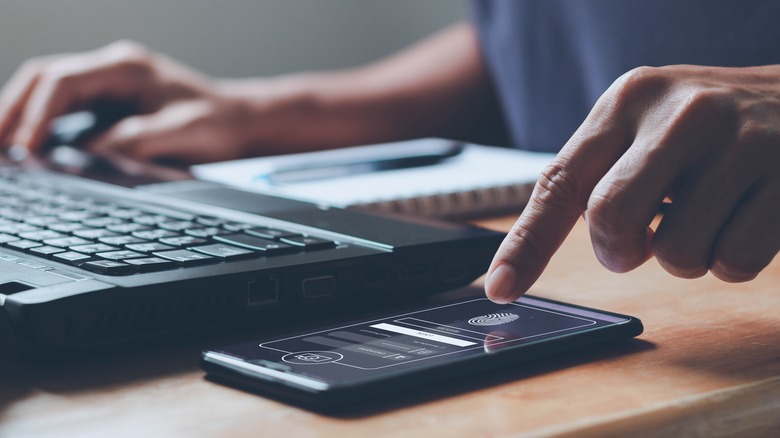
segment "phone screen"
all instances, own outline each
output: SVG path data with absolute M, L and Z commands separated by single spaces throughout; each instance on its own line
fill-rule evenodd
M 261 364 L 328 385 L 351 383 L 436 365 L 473 356 L 494 354 L 509 349 L 585 331 L 628 323 L 631 318 L 528 297 L 524 297 L 516 302 L 500 305 L 483 298 L 471 299 L 377 319 L 369 320 L 262 342 L 242 344 L 211 351 L 253 364 Z

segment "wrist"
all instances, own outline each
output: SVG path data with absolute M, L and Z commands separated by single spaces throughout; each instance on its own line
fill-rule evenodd
M 246 133 L 251 148 L 246 153 L 257 155 L 299 152 L 397 140 L 411 136 L 406 132 L 404 120 L 412 113 L 401 109 L 405 106 L 398 104 L 398 98 L 364 68 L 333 72 L 292 74 L 272 78 L 252 79 L 229 79 L 217 81 L 217 88 L 221 95 L 240 103 L 246 124 L 242 131 Z
M 237 118 L 241 121 L 238 128 L 247 155 L 262 155 L 295 152 L 310 149 L 322 148 L 316 140 L 327 141 L 319 128 L 328 112 L 321 90 L 328 86 L 320 84 L 321 80 L 312 74 L 300 75 L 296 74 L 269 78 L 233 79 L 223 79 L 215 82 L 216 93 L 220 98 L 228 100 L 237 108 Z

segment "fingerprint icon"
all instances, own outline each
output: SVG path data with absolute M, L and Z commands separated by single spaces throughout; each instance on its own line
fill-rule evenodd
M 471 325 L 478 326 L 492 326 L 504 324 L 517 320 L 519 317 L 518 315 L 511 313 L 494 313 L 472 318 L 467 322 Z

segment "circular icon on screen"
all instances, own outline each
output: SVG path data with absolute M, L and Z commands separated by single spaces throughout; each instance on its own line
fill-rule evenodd
M 290 353 L 282 357 L 282 361 L 293 364 L 306 365 L 311 365 L 328 363 L 337 361 L 343 359 L 343 355 L 335 352 L 311 351 L 307 351 L 301 352 Z
M 492 326 L 504 324 L 517 320 L 519 316 L 515 314 L 506 312 L 508 313 L 497 313 L 489 314 L 473 318 L 468 321 L 469 325 L 480 326 Z

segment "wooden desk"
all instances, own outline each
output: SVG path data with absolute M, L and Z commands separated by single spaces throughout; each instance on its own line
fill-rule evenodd
M 639 316 L 647 328 L 639 341 L 559 359 L 465 383 L 453 382 L 452 390 L 439 388 L 414 397 L 410 403 L 344 417 L 330 417 L 312 413 L 204 380 L 196 365 L 200 344 L 160 348 L 50 369 L 0 368 L 0 436 L 222 436 L 470 436 L 723 436 L 767 436 L 780 431 L 780 259 L 775 262 L 753 282 L 736 285 L 723 283 L 710 276 L 695 281 L 672 278 L 653 261 L 631 273 L 617 276 L 600 267 L 593 256 L 585 226 L 580 222 L 532 292 L 547 297 Z M 508 229 L 513 220 L 508 218 L 484 223 L 498 229 Z

